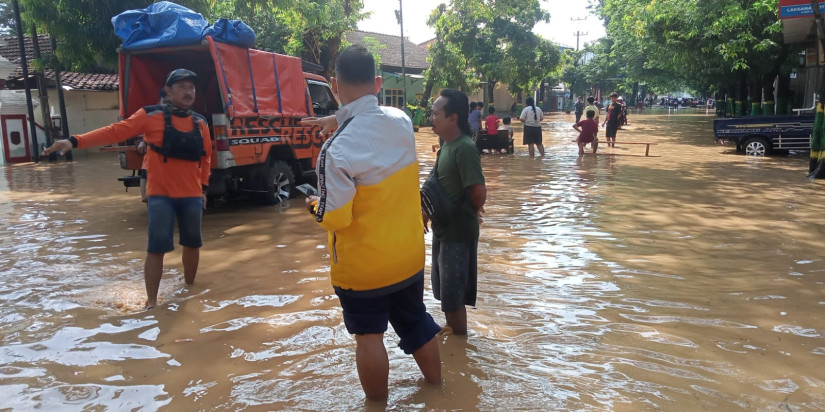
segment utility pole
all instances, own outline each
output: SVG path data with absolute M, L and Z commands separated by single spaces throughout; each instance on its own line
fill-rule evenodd
M 405 45 L 403 23 L 403 5 L 402 0 L 399 0 L 399 10 L 396 11 L 396 17 L 400 25 L 401 31 L 401 48 L 402 80 L 404 107 L 400 107 L 403 111 L 407 104 L 407 90 L 406 81 L 405 58 Z
M 579 40 L 581 36 L 585 36 L 589 34 L 590 33 L 586 32 L 577 31 L 573 34 L 575 35 L 577 39 L 576 46 L 576 51 L 580 50 L 579 49 Z
M 580 50 L 579 49 L 579 41 L 581 36 L 584 36 L 589 34 L 586 32 L 577 31 L 574 33 L 574 37 L 575 35 L 577 40 L 576 45 L 576 51 Z M 571 18 L 571 21 L 585 21 L 588 19 L 585 17 L 583 18 Z

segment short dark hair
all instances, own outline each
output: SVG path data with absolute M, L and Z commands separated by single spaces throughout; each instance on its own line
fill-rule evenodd
M 458 127 L 463 134 L 471 135 L 471 132 L 468 119 L 468 98 L 466 94 L 458 90 L 452 89 L 443 89 L 440 94 L 446 101 L 443 107 L 445 117 L 453 114 L 457 114 L 458 120 Z
M 588 110 L 586 113 L 586 117 L 591 119 L 595 117 L 595 111 L 591 110 Z
M 477 101 L 477 105 L 478 107 L 482 107 L 484 106 L 484 102 L 480 101 L 478 103 Z
M 494 114 L 495 112 L 495 108 L 492 106 L 491 105 L 488 109 L 488 113 L 490 114 Z
M 509 116 L 505 116 L 502 120 L 503 124 L 507 125 L 511 124 L 511 118 Z
M 593 104 L 595 100 L 593 96 L 589 96 L 587 99 L 587 102 L 591 104 Z
M 375 61 L 373 55 L 362 45 L 352 45 L 340 52 L 337 57 L 335 63 L 335 70 L 336 78 L 343 83 L 355 85 L 362 85 L 369 84 L 375 81 Z
M 476 108 L 477 107 L 477 103 L 475 102 L 470 102 L 469 107 L 472 110 Z
M 617 92 L 613 92 L 611 93 L 610 93 L 609 97 L 614 98 L 612 97 L 616 97 L 618 98 L 619 96 Z

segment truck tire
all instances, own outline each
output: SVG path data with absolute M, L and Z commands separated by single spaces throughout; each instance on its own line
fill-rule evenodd
M 765 138 L 761 137 L 750 137 L 745 140 L 744 146 L 743 144 L 745 155 L 748 156 L 764 156 L 769 155 L 771 151 L 771 147 L 769 142 Z
M 280 160 L 276 160 L 271 162 L 265 186 L 264 202 L 269 205 L 278 205 L 290 198 L 295 187 L 295 179 L 294 174 L 291 168 L 285 161 Z

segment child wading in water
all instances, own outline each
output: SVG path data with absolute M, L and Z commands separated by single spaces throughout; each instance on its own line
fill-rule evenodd
M 593 153 L 597 153 L 598 143 L 597 135 L 598 131 L 598 123 L 594 120 L 595 112 L 591 110 L 586 112 L 586 119 L 583 120 L 573 125 L 574 129 L 580 133 L 576 141 L 578 145 L 580 155 L 584 153 L 584 148 L 587 144 L 591 144 Z

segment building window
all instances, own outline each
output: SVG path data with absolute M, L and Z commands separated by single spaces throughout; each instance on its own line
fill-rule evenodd
M 403 89 L 384 89 L 384 102 L 386 106 L 391 106 L 399 108 L 403 107 Z

